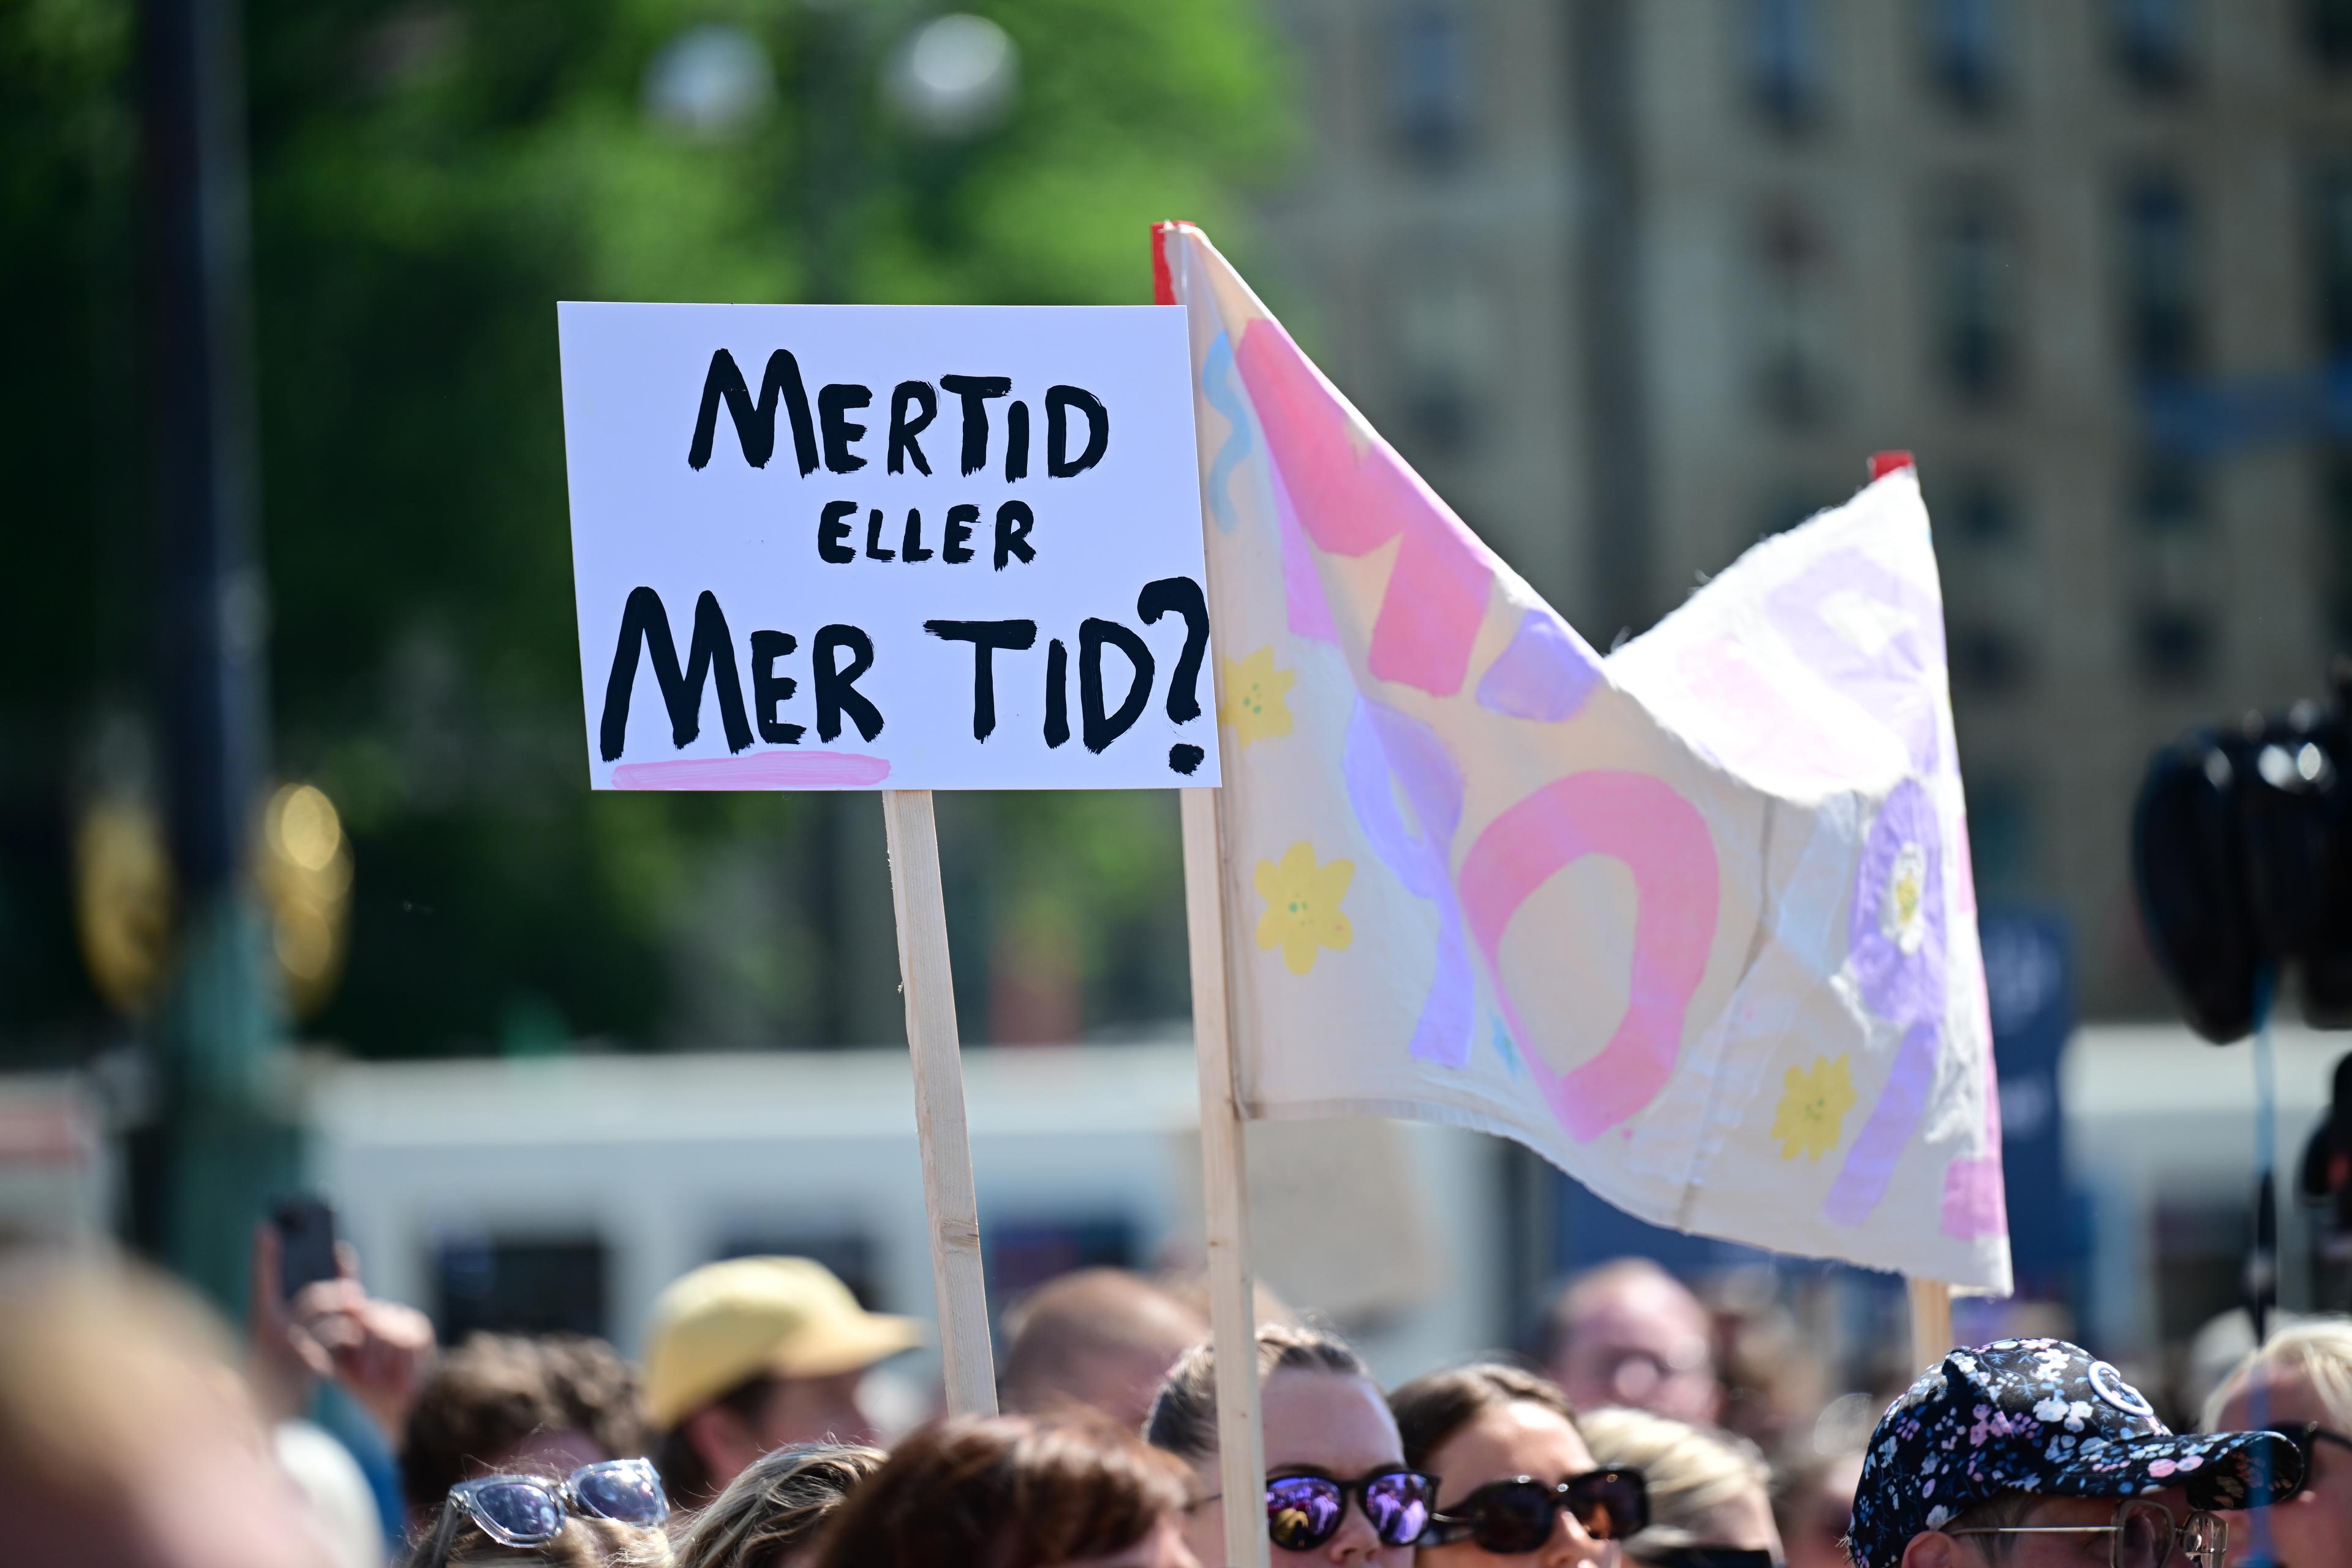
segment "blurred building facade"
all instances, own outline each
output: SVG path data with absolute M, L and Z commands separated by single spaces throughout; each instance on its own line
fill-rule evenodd
M 1851 493 L 1873 449 L 1914 448 L 1936 521 L 1979 882 L 1988 900 L 2060 910 L 2076 929 L 2084 1006 L 2095 1014 L 2157 1012 L 2165 1003 L 2132 911 L 2126 823 L 2148 752 L 2190 724 L 2323 692 L 2327 656 L 2352 636 L 2352 2 L 2321 0 L 1276 0 L 1293 40 L 1314 142 L 1264 221 L 1310 346 L 1342 387 L 1472 523 L 1598 645 L 1643 627 L 1754 541 Z

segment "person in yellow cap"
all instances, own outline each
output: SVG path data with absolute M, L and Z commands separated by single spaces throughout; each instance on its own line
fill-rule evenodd
M 660 1434 L 653 1455 L 669 1498 L 680 1510 L 703 1507 L 759 1456 L 789 1444 L 818 1442 L 868 1443 L 876 1435 L 856 1401 L 858 1383 L 873 1364 L 922 1342 L 923 1331 L 915 1321 L 866 1311 L 835 1274 L 812 1259 L 753 1256 L 707 1265 L 675 1280 L 655 1302 L 646 1338 L 644 1386 L 649 1416 Z

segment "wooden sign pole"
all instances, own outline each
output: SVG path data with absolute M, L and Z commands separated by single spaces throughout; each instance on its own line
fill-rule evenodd
M 929 791 L 885 791 L 883 800 L 926 1204 L 929 1219 L 948 1409 L 954 1414 L 995 1415 L 997 1400 L 961 1068 L 960 1048 L 932 798 Z
M 1196 1059 L 1199 1079 L 1204 1224 L 1215 1372 L 1226 1562 L 1234 1568 L 1266 1568 L 1268 1547 L 1262 1498 L 1265 1478 L 1256 1358 L 1254 1285 L 1249 1263 L 1244 1108 L 1238 1096 L 1226 983 L 1219 791 L 1202 788 L 1180 791 Z
M 1907 1281 L 1910 1318 L 1912 1370 L 1914 1373 L 1937 1366 L 1954 1346 L 1950 1285 L 1941 1281 L 1914 1279 Z

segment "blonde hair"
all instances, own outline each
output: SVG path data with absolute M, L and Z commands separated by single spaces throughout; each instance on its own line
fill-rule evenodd
M 1728 1433 L 1711 1431 L 1645 1412 L 1622 1407 L 1581 1412 L 1576 1424 L 1601 1467 L 1642 1470 L 1647 1484 L 1652 1524 L 1625 1543 L 1626 1554 L 1639 1560 L 1646 1551 L 1665 1551 L 1706 1543 L 1709 1514 L 1746 1496 L 1769 1496 L 1769 1468 L 1753 1445 Z
M 880 1468 L 887 1456 L 876 1448 L 848 1445 L 801 1444 L 780 1448 L 758 1459 L 730 1483 L 711 1504 L 697 1515 L 677 1548 L 677 1568 L 780 1568 L 789 1554 L 813 1545 L 823 1525 L 861 1483 Z
M 2242 1360 L 2208 1397 L 2201 1413 L 2201 1424 L 2208 1431 L 2217 1429 L 2222 1409 L 2259 1371 L 2273 1374 L 2298 1374 L 2306 1380 L 2335 1426 L 2352 1426 L 2352 1318 L 2323 1317 L 2302 1321 L 2281 1331 Z

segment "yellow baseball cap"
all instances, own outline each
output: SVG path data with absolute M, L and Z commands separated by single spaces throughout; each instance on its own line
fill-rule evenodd
M 655 1301 L 646 1338 L 644 1394 L 654 1425 L 667 1430 L 722 1394 L 762 1373 L 814 1378 L 856 1370 L 923 1342 L 925 1331 L 915 1320 L 866 1312 L 837 1277 L 813 1259 L 787 1257 L 749 1257 L 706 1265 L 675 1280 Z

